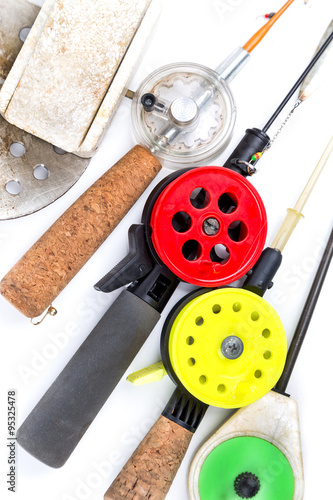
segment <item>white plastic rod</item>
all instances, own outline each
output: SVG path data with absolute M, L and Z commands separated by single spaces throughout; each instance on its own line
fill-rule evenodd
M 283 222 L 271 246 L 273 248 L 278 249 L 281 253 L 284 248 L 299 220 L 303 216 L 301 212 L 313 189 L 333 149 L 333 137 L 332 137 L 306 185 L 297 202 L 293 209 L 287 209 L 288 213 Z

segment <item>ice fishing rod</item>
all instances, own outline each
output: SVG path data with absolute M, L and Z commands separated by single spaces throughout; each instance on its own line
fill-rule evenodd
M 212 160 L 226 147 L 231 137 L 235 119 L 233 99 L 227 85 L 249 58 L 249 51 L 255 47 L 254 41 L 258 42 L 257 33 L 241 48 L 236 49 L 216 70 L 218 77 L 212 77 L 210 69 L 189 63 L 173 64 L 160 68 L 147 77 L 136 91 L 132 105 L 132 121 L 135 135 L 139 143 L 148 148 L 170 168 L 199 165 Z M 239 145 L 224 165 L 234 169 L 243 175 L 252 175 L 255 171 L 253 164 L 257 162 L 258 156 L 271 145 L 299 105 L 314 91 L 331 68 L 329 63 L 323 64 L 328 52 L 321 57 L 332 40 L 333 22 L 331 22 L 321 40 L 310 70 L 306 69 L 266 124 L 261 130 L 256 128 L 247 130 L 244 139 Z M 266 133 L 297 89 L 304 80 L 297 100 L 286 119 L 272 139 Z
M 256 190 L 244 176 L 228 168 L 218 167 L 197 167 L 184 172 L 178 171 L 162 181 L 151 194 L 144 208 L 142 224 L 132 226 L 129 231 L 130 254 L 97 284 L 96 288 L 105 292 L 130 284 L 116 299 L 27 418 L 22 428 L 21 441 L 33 456 L 53 467 L 61 467 L 69 457 L 96 416 L 157 323 L 164 308 L 181 280 L 200 286 L 213 287 L 225 285 L 245 275 L 253 266 L 259 257 L 266 239 L 266 215 L 262 200 Z M 169 261 L 163 260 L 158 250 L 173 241 L 176 243 L 168 254 Z M 153 234 L 155 229 L 163 228 L 163 234 Z M 176 267 L 186 274 L 179 275 L 175 271 Z M 167 213 L 166 226 L 161 217 Z M 313 60 L 308 67 L 309 72 L 314 65 Z M 59 431 L 64 439 L 59 441 Z M 327 46 L 320 48 L 322 54 Z M 224 247 L 230 251 L 227 256 Z M 171 266 L 173 258 L 176 265 Z
M 105 494 L 105 500 L 117 500 L 126 496 L 127 492 L 143 500 L 148 490 L 151 500 L 161 500 L 165 498 L 185 454 L 193 434 L 201 422 L 208 407 L 239 408 L 254 403 L 274 387 L 282 373 L 286 358 L 287 346 L 285 333 L 281 320 L 273 308 L 261 297 L 271 285 L 282 260 L 282 252 L 298 221 L 303 216 L 301 212 L 317 180 L 333 149 L 333 137 L 319 161 L 294 208 L 290 209 L 271 246 L 266 248 L 246 279 L 241 289 L 226 287 L 210 291 L 200 290 L 191 293 L 176 304 L 165 321 L 161 337 L 161 354 L 166 371 L 177 387 L 162 414 L 130 458 Z M 285 500 L 292 500 L 290 496 L 281 498 Z
M 199 64 L 191 63 L 174 63 L 158 68 L 145 78 L 135 92 L 129 90 L 125 96 L 133 99 L 131 112 L 134 135 L 139 143 L 151 151 L 166 166 L 172 168 L 182 168 L 187 165 L 194 166 L 206 164 L 217 157 L 230 141 L 236 118 L 236 107 L 229 84 L 249 60 L 250 54 L 268 32 L 274 24 L 294 1 L 288 0 L 276 14 L 263 26 L 241 47 L 236 48 L 215 70 Z
M 188 479 L 189 500 L 215 500 L 222 497 L 226 500 L 240 498 L 262 498 L 259 494 L 265 493 L 265 499 L 270 500 L 303 500 L 304 485 L 299 420 L 297 404 L 286 392 L 287 386 L 303 343 L 333 256 L 333 230 L 332 230 L 292 339 L 284 369 L 274 389 L 258 401 L 247 407 L 239 410 L 226 421 L 197 451 L 191 463 Z M 279 467 L 272 466 L 277 463 Z

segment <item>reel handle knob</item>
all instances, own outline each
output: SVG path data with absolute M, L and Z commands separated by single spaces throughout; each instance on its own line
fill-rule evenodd
M 156 97 L 151 93 L 146 93 L 142 96 L 140 101 L 146 112 L 149 112 L 153 111 L 156 101 Z
M 193 433 L 176 423 L 161 415 L 145 437 L 104 495 L 104 500 L 121 500 L 129 495 L 137 500 L 145 500 L 149 497 L 150 500 L 163 500 L 167 494 L 170 488 L 190 443 Z

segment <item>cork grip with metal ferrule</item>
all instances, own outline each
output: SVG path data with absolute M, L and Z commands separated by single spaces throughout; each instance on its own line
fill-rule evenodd
M 165 498 L 186 452 L 193 434 L 193 433 L 162 415 L 161 415 L 140 444 L 107 491 L 104 496 L 104 500 L 119 500 L 123 499 L 150 500 L 161 500 Z
M 135 146 L 77 199 L 74 203 L 40 238 L 15 265 L 2 280 L 0 289 L 1 295 L 27 317 L 33 318 L 42 314 L 110 234 L 148 186 L 161 168 L 160 164 L 149 151 L 140 146 Z

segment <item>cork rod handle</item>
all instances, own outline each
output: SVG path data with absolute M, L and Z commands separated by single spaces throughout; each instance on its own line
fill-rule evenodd
M 160 164 L 150 152 L 141 146 L 135 146 L 88 189 L 39 239 L 14 266 L 1 281 L 0 293 L 23 314 L 29 318 L 34 318 L 42 314 L 111 233 L 155 177 L 161 168 Z
M 168 492 L 185 455 L 193 434 L 191 432 L 165 417 L 161 415 L 145 437 L 109 488 L 105 494 L 104 500 L 119 500 L 123 499 L 150 500 L 163 500 Z

